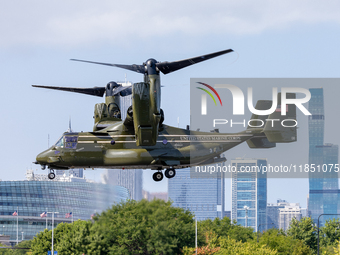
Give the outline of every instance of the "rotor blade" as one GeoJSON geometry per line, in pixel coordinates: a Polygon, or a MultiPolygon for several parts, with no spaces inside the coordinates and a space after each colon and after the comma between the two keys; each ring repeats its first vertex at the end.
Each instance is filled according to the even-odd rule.
{"type": "Polygon", "coordinates": [[[79,88],[61,87],[48,86],[36,85],[31,85],[34,87],[41,88],[58,90],[72,92],[80,93],[90,95],[101,97],[103,97],[103,96],[105,92],[105,87],[84,88],[79,88]]]}
{"type": "Polygon", "coordinates": [[[145,67],[142,65],[134,65],[136,64],[130,65],[126,65],[116,64],[106,63],[90,61],[75,59],[71,59],[69,60],[75,61],[84,62],[88,63],[104,65],[116,67],[125,69],[139,73],[145,74],[145,67]]]}
{"type": "Polygon", "coordinates": [[[121,96],[126,96],[132,94],[132,87],[131,85],[129,86],[121,86],[114,88],[113,92],[113,96],[114,96],[120,93],[121,96]]]}
{"type": "Polygon", "coordinates": [[[204,61],[227,53],[233,52],[232,48],[227,50],[225,50],[209,54],[196,57],[177,61],[171,62],[160,62],[156,64],[158,69],[164,74],[167,74],[171,72],[176,71],[185,67],[204,61]]]}

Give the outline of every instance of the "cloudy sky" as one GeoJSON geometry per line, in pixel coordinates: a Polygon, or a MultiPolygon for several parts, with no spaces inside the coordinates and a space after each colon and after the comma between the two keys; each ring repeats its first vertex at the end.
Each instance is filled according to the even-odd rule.
{"type": "MultiPolygon", "coordinates": [[[[100,98],[31,88],[32,84],[87,87],[103,86],[111,80],[122,81],[125,77],[135,83],[142,79],[141,75],[113,68],[69,61],[70,58],[125,64],[139,64],[151,57],[161,61],[173,61],[230,48],[236,52],[179,71],[162,77],[162,106],[167,124],[176,126],[179,117],[179,127],[185,127],[189,122],[190,111],[189,96],[190,77],[289,77],[312,78],[339,77],[340,52],[339,48],[340,18],[338,11],[340,7],[339,1],[209,1],[118,1],[44,1],[40,0],[26,1],[0,1],[0,67],[1,105],[2,160],[0,179],[4,180],[23,179],[26,169],[39,169],[32,163],[38,153],[47,147],[49,134],[51,146],[68,127],[68,121],[71,116],[73,129],[77,131],[88,131],[92,129],[93,104],[103,102],[100,98]]],[[[268,202],[274,202],[276,198],[286,199],[291,202],[299,202],[305,206],[308,187],[308,180],[280,180],[280,184],[271,180],[268,185],[268,202]]],[[[151,181],[151,172],[146,170],[144,188],[153,191],[167,191],[167,181],[155,184],[151,181]]],[[[337,101],[327,100],[327,96],[337,95],[339,88],[325,89],[326,106],[336,114],[337,101]]],[[[102,170],[87,170],[86,174],[99,181],[102,170]]],[[[329,116],[325,127],[334,127],[339,123],[329,116]]],[[[334,137],[339,138],[337,134],[328,131],[327,142],[333,142],[334,137]]]]}

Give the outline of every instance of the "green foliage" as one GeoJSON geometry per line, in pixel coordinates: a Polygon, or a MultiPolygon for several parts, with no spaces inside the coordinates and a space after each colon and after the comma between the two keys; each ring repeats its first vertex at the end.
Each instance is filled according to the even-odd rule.
{"type": "MultiPolygon", "coordinates": [[[[171,206],[171,202],[165,202],[161,200],[145,201],[128,201],[115,205],[110,209],[95,217],[93,221],[77,221],[72,224],[61,223],[54,229],[54,249],[64,255],[89,254],[93,255],[114,254],[180,254],[191,255],[195,254],[195,226],[193,215],[188,211],[171,206]]],[[[256,235],[251,228],[245,228],[225,217],[224,219],[206,220],[198,222],[198,255],[225,254],[255,254],[310,255],[316,253],[317,237],[313,221],[309,218],[303,218],[299,221],[293,219],[287,232],[275,229],[271,229],[259,234],[259,242],[256,241],[256,235]]],[[[338,232],[339,220],[329,220],[321,230],[320,254],[336,254],[340,252],[339,244],[340,232],[338,232]]],[[[30,254],[35,255],[46,254],[51,248],[51,231],[45,230],[37,235],[33,240],[18,245],[22,247],[31,247],[31,251],[23,250],[0,250],[0,254],[30,254]]]]}
{"type": "Polygon", "coordinates": [[[334,254],[340,254],[340,242],[338,239],[335,243],[335,247],[333,247],[334,254]]]}
{"type": "MultiPolygon", "coordinates": [[[[217,234],[213,232],[205,232],[206,240],[205,242],[207,245],[200,247],[197,248],[197,254],[200,255],[209,255],[214,254],[218,251],[220,250],[219,243],[219,239],[217,238],[217,234]]],[[[184,255],[189,255],[196,254],[196,248],[192,248],[184,247],[183,252],[184,255]]]]}
{"type": "Polygon", "coordinates": [[[154,200],[150,202],[143,200],[138,202],[134,201],[129,201],[112,207],[112,209],[102,213],[97,219],[93,227],[93,232],[96,233],[90,244],[89,254],[176,254],[180,253],[180,249],[185,246],[194,247],[195,233],[193,216],[189,211],[185,211],[180,208],[172,207],[170,202],[165,202],[161,200],[154,200]],[[97,252],[99,246],[102,252],[97,252]]]}
{"type": "Polygon", "coordinates": [[[45,229],[45,230],[41,232],[35,237],[34,238],[31,243],[32,255],[47,254],[47,253],[51,248],[51,239],[52,241],[51,234],[52,232],[45,229]]]}
{"type": "Polygon", "coordinates": [[[56,241],[55,250],[57,250],[59,254],[68,255],[83,253],[87,253],[87,246],[89,245],[90,229],[93,224],[89,221],[83,221],[77,220],[73,224],[63,223],[59,224],[56,229],[55,239],[56,241]]]}
{"type": "Polygon", "coordinates": [[[198,227],[199,231],[198,231],[201,235],[207,232],[212,231],[217,234],[218,237],[225,237],[229,236],[229,237],[238,241],[246,242],[248,240],[257,238],[253,232],[253,229],[249,227],[247,228],[244,227],[239,225],[235,222],[232,223],[230,219],[227,217],[222,218],[224,219],[216,218],[212,221],[211,219],[204,220],[199,222],[198,227]]]}
{"type": "Polygon", "coordinates": [[[335,218],[328,220],[327,220],[324,227],[320,228],[320,245],[327,246],[332,246],[336,244],[336,243],[340,238],[340,220],[338,219],[333,219],[335,218]]]}
{"type": "Polygon", "coordinates": [[[313,251],[317,251],[317,234],[316,230],[314,226],[314,223],[312,219],[308,217],[304,217],[299,221],[294,218],[291,222],[289,228],[287,232],[288,235],[295,239],[301,240],[303,243],[310,247],[313,251]]]}
{"type": "MultiPolygon", "coordinates": [[[[90,230],[92,223],[88,221],[83,221],[77,220],[73,224],[63,223],[59,224],[54,230],[54,250],[61,254],[69,255],[82,253],[86,253],[89,242],[90,230]]],[[[51,250],[52,231],[46,230],[38,234],[32,241],[31,247],[32,249],[32,254],[47,254],[47,252],[51,250]]]]}
{"type": "Polygon", "coordinates": [[[263,233],[259,239],[259,245],[264,245],[278,252],[278,254],[289,255],[306,255],[313,254],[312,250],[300,240],[294,238],[290,236],[287,236],[282,230],[274,229],[269,229],[263,233]]]}
{"type": "MultiPolygon", "coordinates": [[[[29,249],[0,249],[0,255],[16,255],[27,254],[31,254],[29,249]]],[[[25,248],[30,248],[31,244],[31,240],[27,240],[27,241],[20,242],[19,244],[14,247],[25,248]]],[[[11,246],[7,246],[0,243],[0,246],[5,247],[9,247],[11,246]]]]}
{"type": "MultiPolygon", "coordinates": [[[[138,202],[134,201],[129,201],[115,205],[110,209],[95,217],[95,221],[77,221],[72,224],[59,224],[54,231],[54,249],[63,255],[80,254],[89,254],[93,255],[110,254],[179,254],[184,246],[193,247],[195,240],[195,228],[192,214],[180,208],[172,207],[170,202],[165,202],[161,200],[154,200],[150,202],[143,200],[138,202]]],[[[47,251],[51,250],[51,231],[45,230],[37,235],[32,241],[32,254],[47,254],[47,251]]]]}
{"type": "Polygon", "coordinates": [[[228,237],[229,238],[220,238],[220,241],[219,239],[221,249],[217,252],[214,254],[219,255],[236,255],[234,254],[243,255],[250,255],[248,254],[257,255],[272,255],[279,254],[277,251],[270,248],[265,245],[260,245],[255,242],[248,242],[244,243],[240,241],[237,241],[228,237]]]}

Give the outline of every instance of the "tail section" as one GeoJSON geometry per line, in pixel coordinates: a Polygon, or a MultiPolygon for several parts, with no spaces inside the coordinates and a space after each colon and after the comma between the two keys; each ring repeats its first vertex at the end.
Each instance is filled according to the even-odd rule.
{"type": "MultiPolygon", "coordinates": [[[[255,137],[249,140],[247,140],[247,143],[250,148],[271,148],[276,147],[276,143],[272,142],[270,142],[265,136],[263,137],[255,137]]],[[[248,126],[248,130],[254,129],[257,128],[256,125],[262,124],[266,123],[266,119],[268,119],[269,115],[257,115],[253,114],[251,118],[252,122],[248,124],[255,126],[248,126]]],[[[255,108],[258,110],[265,110],[270,108],[272,104],[272,100],[258,100],[255,108]]]]}
{"type": "MultiPolygon", "coordinates": [[[[259,123],[264,123],[264,127],[260,133],[253,138],[247,141],[248,146],[251,148],[271,148],[276,146],[276,143],[286,143],[293,142],[297,141],[297,136],[296,105],[287,105],[286,115],[281,115],[281,92],[278,95],[278,106],[276,110],[268,116],[261,116],[253,114],[250,124],[247,129],[249,131],[253,129],[254,132],[258,127],[259,123]]],[[[270,108],[273,102],[269,100],[259,100],[256,105],[256,110],[265,110],[270,108]]],[[[296,95],[293,93],[287,93],[286,97],[290,99],[296,98],[296,95]]]]}
{"type": "MultiPolygon", "coordinates": [[[[296,109],[296,105],[286,105],[287,109],[286,111],[286,115],[281,115],[281,92],[278,95],[278,106],[275,112],[269,115],[268,120],[266,124],[263,131],[266,136],[270,142],[279,143],[286,143],[293,142],[297,141],[297,132],[296,109]]],[[[286,96],[287,98],[292,99],[296,98],[296,93],[287,93],[286,96]]]]}

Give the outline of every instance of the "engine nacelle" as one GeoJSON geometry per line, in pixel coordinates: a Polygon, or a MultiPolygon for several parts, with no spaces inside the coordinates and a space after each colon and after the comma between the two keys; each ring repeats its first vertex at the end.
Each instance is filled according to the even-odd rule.
{"type": "Polygon", "coordinates": [[[160,95],[155,95],[156,89],[150,89],[155,85],[150,82],[143,82],[141,83],[137,83],[133,85],[132,94],[132,98],[133,120],[137,146],[152,146],[156,144],[158,135],[158,131],[162,115],[160,110],[158,110],[158,105],[154,102],[160,95]]]}

